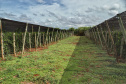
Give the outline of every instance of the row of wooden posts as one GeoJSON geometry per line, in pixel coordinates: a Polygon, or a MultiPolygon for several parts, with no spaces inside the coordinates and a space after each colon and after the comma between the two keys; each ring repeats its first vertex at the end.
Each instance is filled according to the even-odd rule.
{"type": "Polygon", "coordinates": [[[124,25],[122,21],[121,17],[118,17],[118,19],[120,30],[118,30],[118,32],[122,32],[123,36],[122,35],[121,43],[119,49],[120,47],[120,54],[118,57],[117,52],[117,48],[115,43],[116,43],[114,40],[112,33],[114,33],[114,31],[112,31],[108,23],[108,21],[105,21],[106,25],[106,30],[103,30],[103,28],[100,23],[99,25],[94,27],[89,30],[86,31],[85,35],[89,38],[93,40],[95,40],[93,41],[97,44],[96,45],[100,44],[103,49],[106,49],[108,54],[113,54],[114,56],[115,58],[116,56],[116,61],[118,62],[120,58],[121,60],[122,56],[122,55],[124,47],[123,46],[126,41],[126,28],[125,30],[124,25]]]}
{"type": "MultiPolygon", "coordinates": [[[[57,30],[55,33],[57,34],[54,35],[54,28],[53,31],[49,32],[49,28],[48,27],[47,32],[43,33],[40,32],[40,27],[39,25],[38,34],[35,33],[35,40],[34,38],[35,42],[35,46],[34,47],[36,51],[38,47],[47,47],[50,43],[55,42],[56,42],[63,39],[74,35],[74,32],[69,31],[57,30]],[[41,37],[42,36],[44,37],[41,37]]],[[[28,26],[28,22],[26,25],[26,29],[24,33],[22,33],[22,44],[23,42],[22,49],[22,56],[24,54],[25,50],[26,37],[27,33],[29,32],[27,32],[28,26]]],[[[1,35],[1,49],[2,59],[4,60],[5,59],[4,54],[4,45],[2,44],[4,44],[3,40],[2,25],[1,21],[0,19],[0,23],[1,35]]],[[[17,54],[16,49],[15,34],[16,33],[13,33],[13,52],[14,56],[16,56],[16,52],[17,54]]],[[[28,36],[29,34],[29,50],[31,51],[32,46],[31,45],[32,41],[31,43],[31,34],[33,33],[29,33],[28,36]]]]}

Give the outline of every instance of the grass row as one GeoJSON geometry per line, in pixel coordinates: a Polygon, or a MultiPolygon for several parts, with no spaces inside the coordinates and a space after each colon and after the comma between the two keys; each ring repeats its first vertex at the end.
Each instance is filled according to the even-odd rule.
{"type": "Polygon", "coordinates": [[[73,38],[68,38],[64,40],[60,41],[56,44],[49,46],[48,49],[42,50],[38,52],[29,52],[30,55],[22,57],[20,56],[16,58],[11,58],[11,60],[9,61],[2,61],[0,64],[0,83],[5,84],[17,84],[23,82],[32,82],[38,84],[48,83],[55,84],[59,82],[65,69],[74,50],[76,45],[70,44],[75,41],[79,41],[79,38],[77,37],[71,37],[73,38]]]}
{"type": "Polygon", "coordinates": [[[114,57],[111,57],[107,55],[106,51],[102,50],[100,46],[95,45],[92,41],[85,37],[73,36],[75,37],[70,37],[61,41],[60,41],[56,44],[49,46],[48,49],[43,50],[36,52],[29,52],[30,55],[22,57],[12,58],[12,60],[8,61],[2,61],[0,64],[0,83],[5,84],[13,84],[28,83],[32,82],[34,84],[120,84],[118,83],[125,84],[126,82],[126,74],[125,69],[126,71],[126,65],[122,63],[118,64],[116,62],[114,57]]]}

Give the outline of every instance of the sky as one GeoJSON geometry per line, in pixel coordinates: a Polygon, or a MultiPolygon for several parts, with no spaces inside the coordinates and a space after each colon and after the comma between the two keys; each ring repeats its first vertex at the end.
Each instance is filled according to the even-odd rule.
{"type": "Polygon", "coordinates": [[[68,29],[72,27],[76,28],[81,27],[90,26],[94,26],[114,16],[119,13],[126,11],[126,0],[0,0],[0,17],[3,18],[14,20],[18,21],[31,23],[49,27],[59,28],[64,29],[68,29]]]}

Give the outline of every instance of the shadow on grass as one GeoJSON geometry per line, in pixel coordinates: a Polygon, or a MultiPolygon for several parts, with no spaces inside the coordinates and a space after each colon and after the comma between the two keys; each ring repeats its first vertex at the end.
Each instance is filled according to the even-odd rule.
{"type": "Polygon", "coordinates": [[[64,71],[64,72],[61,79],[59,84],[75,84],[76,81],[75,80],[77,77],[79,81],[79,77],[78,76],[82,77],[84,72],[86,72],[85,67],[90,63],[86,60],[88,59],[82,59],[84,56],[83,51],[85,51],[80,49],[85,45],[86,45],[91,41],[83,40],[86,38],[83,36],[82,35],[79,39],[78,44],[77,42],[76,48],[75,48],[73,53],[65,70],[64,71]]]}
{"type": "MultiPolygon", "coordinates": [[[[117,64],[113,58],[108,56],[109,57],[105,57],[107,56],[106,52],[102,53],[100,52],[100,48],[96,48],[99,47],[95,45],[92,41],[87,38],[83,36],[81,36],[72,55],[66,68],[64,71],[64,72],[60,81],[59,84],[81,84],[86,83],[86,84],[94,80],[93,77],[91,80],[91,78],[93,75],[95,79],[95,75],[98,76],[98,75],[103,76],[101,80],[101,78],[97,78],[99,82],[97,83],[101,83],[101,81],[103,82],[102,80],[104,79],[105,80],[112,81],[109,79],[113,78],[113,80],[123,79],[126,78],[126,73],[124,71],[126,70],[126,66],[117,64]],[[100,64],[101,63],[103,62],[106,63],[100,66],[104,66],[99,68],[99,66],[97,65],[96,64],[100,64]],[[93,66],[95,67],[91,67],[91,65],[94,61],[97,63],[95,64],[95,62],[93,66]],[[97,55],[93,57],[93,54],[95,54],[97,55]],[[92,69],[92,71],[89,70],[92,69]],[[96,51],[97,53],[94,52],[96,51]],[[85,46],[87,47],[84,47],[85,46]],[[103,70],[105,71],[102,71],[103,70]],[[121,78],[118,78],[119,77],[121,78]]],[[[114,81],[113,83],[115,83],[114,81]]]]}

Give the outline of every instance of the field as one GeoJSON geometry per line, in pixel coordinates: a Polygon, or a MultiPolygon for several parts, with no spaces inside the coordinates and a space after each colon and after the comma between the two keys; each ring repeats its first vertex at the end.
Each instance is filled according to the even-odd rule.
{"type": "Polygon", "coordinates": [[[49,46],[48,47],[47,49],[43,49],[36,52],[26,52],[22,58],[22,56],[16,57],[11,57],[6,61],[0,61],[0,83],[3,84],[52,84],[117,84],[122,83],[120,84],[125,84],[126,80],[126,65],[122,63],[118,64],[115,59],[115,58],[108,55],[106,51],[101,49],[101,47],[96,45],[90,40],[84,36],[73,36],[60,41],[59,42],[49,46]]]}

